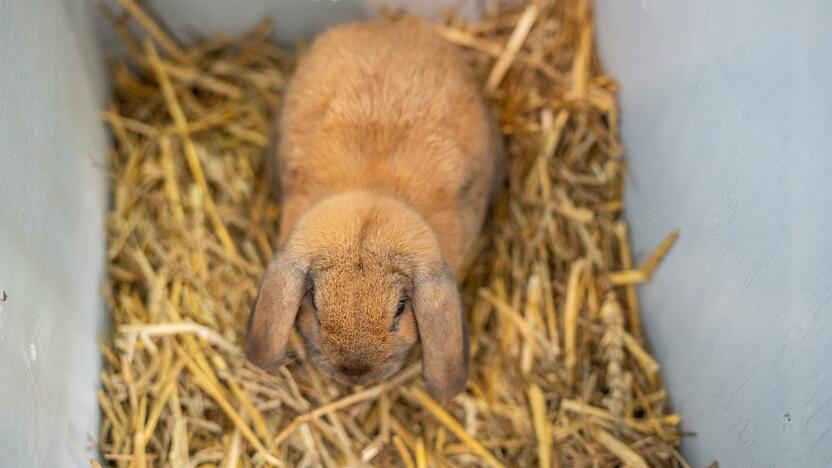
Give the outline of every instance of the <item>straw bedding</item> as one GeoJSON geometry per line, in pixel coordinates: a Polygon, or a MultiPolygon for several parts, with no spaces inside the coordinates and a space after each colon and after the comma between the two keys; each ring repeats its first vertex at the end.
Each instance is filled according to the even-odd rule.
{"type": "Polygon", "coordinates": [[[100,346],[106,363],[98,396],[104,417],[97,442],[104,463],[115,466],[492,466],[688,466],[678,453],[680,417],[670,411],[657,364],[648,352],[642,336],[635,285],[648,280],[675,237],[675,232],[636,268],[631,256],[622,199],[626,168],[619,139],[615,81],[604,73],[593,47],[593,32],[588,2],[560,0],[527,1],[502,10],[493,9],[479,22],[466,23],[449,14],[437,21],[438,32],[463,48],[480,76],[507,138],[508,176],[462,282],[470,330],[471,377],[465,392],[448,402],[437,402],[423,390],[418,359],[391,380],[369,388],[347,388],[333,383],[312,369],[296,336],[292,343],[294,359],[276,375],[268,375],[248,364],[241,353],[247,315],[265,265],[272,259],[280,207],[265,169],[273,110],[278,106],[297,55],[269,44],[267,23],[241,37],[212,37],[183,49],[134,0],[119,0],[120,11],[106,11],[124,45],[124,57],[111,62],[114,99],[103,115],[115,138],[108,166],[112,180],[112,199],[108,222],[108,282],[105,289],[114,331],[100,346]]]}

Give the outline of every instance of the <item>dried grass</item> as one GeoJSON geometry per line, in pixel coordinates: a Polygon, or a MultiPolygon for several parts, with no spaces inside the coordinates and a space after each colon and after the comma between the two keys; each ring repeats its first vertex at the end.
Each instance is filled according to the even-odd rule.
{"type": "Polygon", "coordinates": [[[104,463],[115,466],[407,466],[687,466],[677,452],[680,418],[669,410],[657,363],[646,351],[641,336],[635,285],[647,280],[676,237],[674,232],[639,270],[633,267],[625,223],[621,216],[625,168],[619,139],[615,81],[603,73],[593,47],[591,18],[587,1],[529,1],[469,24],[447,14],[436,28],[449,40],[463,47],[493,100],[509,145],[508,178],[462,284],[470,322],[471,377],[466,391],[449,402],[435,402],[423,389],[417,361],[390,381],[368,388],[344,388],[319,375],[307,360],[296,336],[291,343],[293,360],[276,375],[268,375],[249,365],[241,354],[246,318],[264,267],[272,257],[279,210],[263,166],[272,118],[296,57],[268,43],[267,24],[244,36],[211,38],[186,49],[180,46],[132,0],[119,0],[125,11],[109,14],[126,48],[126,60],[112,63],[115,100],[104,116],[116,140],[110,159],[113,201],[107,224],[109,281],[105,292],[115,327],[113,338],[101,346],[106,363],[98,396],[104,417],[98,442],[104,463]],[[144,27],[149,37],[142,42],[131,34],[130,21],[144,27]]]}

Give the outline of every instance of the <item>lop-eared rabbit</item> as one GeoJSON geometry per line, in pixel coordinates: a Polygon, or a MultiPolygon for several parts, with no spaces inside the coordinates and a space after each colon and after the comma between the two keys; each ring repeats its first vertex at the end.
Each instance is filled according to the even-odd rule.
{"type": "Polygon", "coordinates": [[[252,310],[246,347],[247,357],[262,369],[273,371],[283,364],[291,329],[296,323],[313,364],[323,373],[341,383],[369,385],[397,373],[411,348],[421,340],[423,375],[428,391],[440,398],[451,397],[463,389],[467,379],[467,340],[465,318],[455,278],[465,255],[479,235],[490,199],[504,171],[502,139],[474,76],[459,50],[439,36],[430,24],[414,17],[359,22],[337,27],[320,36],[302,58],[287,91],[278,121],[276,155],[283,208],[277,256],[268,267],[252,310]]]}

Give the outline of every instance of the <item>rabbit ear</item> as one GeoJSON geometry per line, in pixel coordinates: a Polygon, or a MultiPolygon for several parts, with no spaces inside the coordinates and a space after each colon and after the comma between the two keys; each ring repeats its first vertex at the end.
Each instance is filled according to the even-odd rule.
{"type": "Polygon", "coordinates": [[[439,398],[449,398],[464,389],[467,380],[468,364],[467,334],[461,301],[455,280],[449,269],[445,266],[439,271],[426,272],[416,276],[412,304],[422,345],[423,361],[423,377],[429,392],[439,398]]]}
{"type": "Polygon", "coordinates": [[[289,260],[282,251],[269,266],[263,279],[249,318],[246,345],[246,357],[255,365],[269,372],[275,372],[283,363],[288,342],[300,303],[303,296],[306,272],[289,260]]]}

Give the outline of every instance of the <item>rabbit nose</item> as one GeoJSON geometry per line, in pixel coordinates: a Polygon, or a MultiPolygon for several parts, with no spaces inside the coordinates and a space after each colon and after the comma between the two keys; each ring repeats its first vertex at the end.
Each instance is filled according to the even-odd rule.
{"type": "Polygon", "coordinates": [[[359,377],[365,374],[369,371],[369,366],[365,363],[344,363],[339,366],[339,369],[342,374],[349,377],[359,377]]]}

